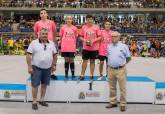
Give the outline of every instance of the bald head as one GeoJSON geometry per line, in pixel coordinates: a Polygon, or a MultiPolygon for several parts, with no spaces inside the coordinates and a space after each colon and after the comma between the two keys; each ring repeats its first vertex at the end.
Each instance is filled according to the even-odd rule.
{"type": "Polygon", "coordinates": [[[120,41],[121,34],[119,32],[115,31],[114,30],[111,34],[112,38],[112,43],[114,44],[118,43],[119,39],[120,41]]]}
{"type": "Polygon", "coordinates": [[[113,37],[113,35],[116,36],[120,36],[120,33],[116,31],[114,31],[111,33],[113,37]]]}

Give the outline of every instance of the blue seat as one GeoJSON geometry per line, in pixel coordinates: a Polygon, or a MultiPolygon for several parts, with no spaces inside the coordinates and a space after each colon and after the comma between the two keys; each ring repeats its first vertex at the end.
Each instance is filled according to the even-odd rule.
{"type": "Polygon", "coordinates": [[[132,28],[131,33],[138,33],[138,29],[136,28],[132,28]]]}
{"type": "Polygon", "coordinates": [[[154,28],[151,28],[150,32],[153,34],[157,34],[158,32],[158,30],[154,28]]]}
{"type": "Polygon", "coordinates": [[[19,31],[24,32],[33,32],[33,29],[31,28],[23,28],[19,31]]]}

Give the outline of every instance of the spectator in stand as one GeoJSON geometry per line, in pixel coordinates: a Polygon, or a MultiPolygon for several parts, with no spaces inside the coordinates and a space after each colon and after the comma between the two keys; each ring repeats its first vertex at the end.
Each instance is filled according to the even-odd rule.
{"type": "Polygon", "coordinates": [[[128,1],[130,0],[124,0],[126,1],[121,0],[115,1],[117,0],[68,0],[48,0],[50,1],[44,0],[35,0],[35,2],[34,2],[31,0],[26,0],[22,1],[18,0],[7,0],[1,3],[0,4],[1,7],[30,7],[28,8],[35,7],[40,7],[53,8],[51,7],[58,8],[80,8],[78,7],[83,8],[129,8],[133,7],[142,8],[163,8],[165,7],[164,2],[163,0],[139,0],[141,1],[134,0],[133,2],[133,6],[131,6],[132,4],[128,1]]]}
{"type": "Polygon", "coordinates": [[[165,41],[161,41],[163,42],[161,45],[160,57],[165,57],[165,41]]]}
{"type": "Polygon", "coordinates": [[[151,46],[150,53],[151,57],[155,57],[154,58],[156,57],[156,52],[155,48],[156,48],[155,44],[155,40],[153,38],[151,41],[151,46]]]}
{"type": "Polygon", "coordinates": [[[155,40],[155,44],[156,56],[157,57],[158,57],[159,59],[160,55],[161,44],[159,40],[155,40]]]}
{"type": "Polygon", "coordinates": [[[17,22],[14,20],[11,26],[11,27],[13,31],[14,32],[18,32],[19,23],[15,23],[17,22]]]}
{"type": "Polygon", "coordinates": [[[25,52],[27,51],[25,50],[27,50],[30,43],[29,38],[27,37],[23,39],[23,44],[25,52]]]}
{"type": "Polygon", "coordinates": [[[13,38],[9,38],[8,42],[9,54],[9,55],[13,54],[14,45],[14,41],[13,38]]]}
{"type": "Polygon", "coordinates": [[[134,56],[138,56],[138,50],[136,41],[134,41],[136,40],[132,41],[130,47],[131,55],[134,56]]]}

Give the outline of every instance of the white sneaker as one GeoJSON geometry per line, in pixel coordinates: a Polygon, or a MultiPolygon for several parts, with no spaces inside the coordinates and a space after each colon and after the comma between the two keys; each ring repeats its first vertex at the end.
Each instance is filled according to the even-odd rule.
{"type": "Polygon", "coordinates": [[[99,76],[97,80],[102,80],[102,77],[99,76]]]}

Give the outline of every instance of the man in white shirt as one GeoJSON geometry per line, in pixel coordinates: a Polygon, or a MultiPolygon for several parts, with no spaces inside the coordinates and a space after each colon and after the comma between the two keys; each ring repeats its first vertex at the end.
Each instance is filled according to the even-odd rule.
{"type": "Polygon", "coordinates": [[[27,51],[27,55],[26,58],[28,67],[28,71],[31,75],[32,94],[33,98],[32,109],[36,110],[38,109],[37,100],[38,87],[40,84],[41,82],[41,97],[39,103],[40,105],[45,106],[47,107],[48,105],[44,100],[45,95],[46,91],[47,85],[49,85],[50,81],[50,77],[51,73],[52,72],[56,70],[57,51],[55,47],[53,42],[49,40],[48,39],[48,30],[44,28],[40,30],[39,38],[37,39],[32,41],[29,46],[27,51]]]}

